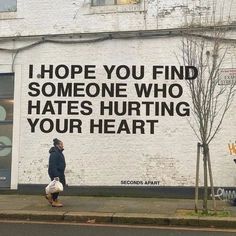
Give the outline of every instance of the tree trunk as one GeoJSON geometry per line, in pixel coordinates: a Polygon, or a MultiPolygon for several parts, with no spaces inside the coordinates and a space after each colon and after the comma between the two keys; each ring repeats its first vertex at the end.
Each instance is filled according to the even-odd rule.
{"type": "Polygon", "coordinates": [[[203,161],[204,177],[204,188],[203,205],[203,213],[207,214],[208,212],[208,200],[207,202],[208,198],[208,170],[207,166],[208,154],[209,151],[208,146],[206,143],[203,143],[203,161]]]}
{"type": "Polygon", "coordinates": [[[199,142],[197,145],[197,155],[196,170],[196,174],[195,189],[195,211],[197,214],[198,210],[198,200],[199,190],[198,192],[199,188],[199,169],[200,157],[200,153],[201,145],[199,142]]]}
{"type": "Polygon", "coordinates": [[[214,191],[214,186],[212,173],[211,162],[210,158],[209,145],[208,148],[208,164],[209,174],[211,189],[213,203],[213,207],[215,214],[216,212],[216,203],[214,191]]]}

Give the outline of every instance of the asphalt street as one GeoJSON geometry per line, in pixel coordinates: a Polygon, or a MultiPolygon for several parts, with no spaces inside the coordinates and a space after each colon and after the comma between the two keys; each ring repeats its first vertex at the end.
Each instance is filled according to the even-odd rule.
{"type": "Polygon", "coordinates": [[[44,235],[57,236],[63,236],[67,235],[72,236],[76,236],[80,235],[85,236],[147,236],[190,236],[188,235],[195,236],[231,236],[236,235],[236,230],[225,230],[204,229],[186,228],[182,228],[143,226],[135,226],[113,225],[76,224],[54,223],[32,222],[23,222],[1,221],[0,224],[0,236],[40,236],[44,235]]]}

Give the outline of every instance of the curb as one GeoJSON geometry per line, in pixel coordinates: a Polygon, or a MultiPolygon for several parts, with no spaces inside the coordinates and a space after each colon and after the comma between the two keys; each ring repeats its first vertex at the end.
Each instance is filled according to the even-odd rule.
{"type": "Polygon", "coordinates": [[[9,211],[0,211],[0,219],[2,220],[6,219],[7,220],[22,220],[43,221],[63,221],[64,219],[64,212],[51,212],[27,211],[18,211],[13,210],[9,211]]]}
{"type": "Polygon", "coordinates": [[[112,223],[113,213],[107,213],[89,212],[70,212],[65,214],[64,215],[64,221],[69,222],[87,223],[112,223]]]}
{"type": "Polygon", "coordinates": [[[76,223],[86,223],[95,224],[97,223],[114,224],[145,225],[166,226],[196,227],[228,228],[232,229],[236,229],[236,218],[232,217],[224,217],[220,218],[212,217],[173,217],[165,216],[157,214],[150,214],[128,213],[112,213],[90,212],[66,212],[60,211],[56,212],[42,211],[44,212],[36,211],[16,211],[13,210],[9,211],[0,211],[0,220],[16,220],[39,221],[63,222],[67,223],[71,222],[76,223]]]}

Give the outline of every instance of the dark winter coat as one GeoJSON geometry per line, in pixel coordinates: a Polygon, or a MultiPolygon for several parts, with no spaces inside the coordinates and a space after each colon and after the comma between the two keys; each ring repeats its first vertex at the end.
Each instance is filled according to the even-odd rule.
{"type": "Polygon", "coordinates": [[[49,151],[50,155],[49,160],[48,173],[52,181],[55,177],[59,177],[60,178],[60,182],[64,185],[65,185],[65,177],[64,173],[66,165],[65,159],[61,149],[60,151],[60,149],[56,147],[52,147],[49,151]]]}

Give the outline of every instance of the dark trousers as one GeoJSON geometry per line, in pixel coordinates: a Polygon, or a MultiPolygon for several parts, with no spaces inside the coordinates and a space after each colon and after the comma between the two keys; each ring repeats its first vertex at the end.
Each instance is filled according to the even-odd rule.
{"type": "Polygon", "coordinates": [[[59,191],[58,193],[53,193],[51,194],[52,196],[53,201],[56,201],[59,195],[59,191]]]}
{"type": "MultiPolygon", "coordinates": [[[[66,176],[59,176],[59,179],[63,186],[64,188],[66,184],[65,177],[66,176]]],[[[52,193],[52,195],[51,193],[53,201],[57,200],[58,196],[59,196],[59,192],[55,193],[52,193]]],[[[55,177],[51,176],[50,175],[51,180],[54,180],[55,177]]],[[[58,177],[57,175],[56,177],[58,177]]]]}

